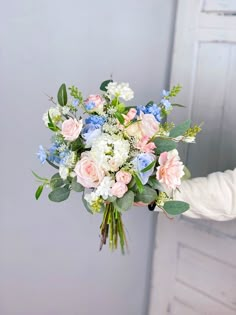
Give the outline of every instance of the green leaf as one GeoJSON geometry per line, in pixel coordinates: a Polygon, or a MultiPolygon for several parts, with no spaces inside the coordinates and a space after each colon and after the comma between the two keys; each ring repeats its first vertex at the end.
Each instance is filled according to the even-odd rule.
{"type": "Polygon", "coordinates": [[[51,201],[56,202],[61,202],[69,198],[70,192],[69,185],[65,185],[67,186],[57,188],[51,192],[50,192],[48,196],[51,201]]]}
{"type": "Polygon", "coordinates": [[[53,190],[64,185],[64,182],[62,178],[61,178],[59,173],[54,174],[51,178],[50,182],[50,186],[52,189],[53,190]]]}
{"type": "Polygon", "coordinates": [[[166,212],[171,215],[178,215],[188,210],[189,208],[189,204],[185,202],[179,201],[168,201],[166,202],[165,202],[163,207],[166,212]]]}
{"type": "Polygon", "coordinates": [[[148,181],[148,183],[153,189],[161,191],[165,191],[164,187],[162,185],[156,178],[152,177],[150,177],[148,181]]]}
{"type": "Polygon", "coordinates": [[[82,201],[84,205],[84,206],[89,213],[93,214],[93,212],[89,205],[89,204],[84,198],[84,192],[82,195],[82,201]]]}
{"type": "Polygon", "coordinates": [[[66,86],[64,83],[60,86],[57,96],[58,102],[61,106],[65,106],[67,103],[67,95],[66,86]]]}
{"type": "Polygon", "coordinates": [[[153,162],[148,165],[148,166],[141,170],[142,174],[143,173],[151,169],[152,169],[156,162],[157,161],[153,161],[153,162]]]}
{"type": "Polygon", "coordinates": [[[123,115],[118,112],[117,111],[114,115],[118,120],[121,124],[124,124],[124,120],[125,122],[123,115]]]}
{"type": "Polygon", "coordinates": [[[47,181],[47,178],[39,177],[41,176],[37,175],[33,170],[32,173],[37,179],[38,179],[42,181],[47,181]]]}
{"type": "Polygon", "coordinates": [[[148,204],[154,201],[157,197],[157,192],[152,188],[148,186],[143,186],[143,192],[137,192],[135,198],[135,200],[136,202],[141,201],[147,204],[148,204]]]}
{"type": "Polygon", "coordinates": [[[126,211],[127,210],[131,207],[132,207],[134,200],[134,193],[131,191],[127,191],[122,198],[117,198],[115,202],[115,207],[119,209],[118,210],[122,211],[126,211]]]}
{"type": "Polygon", "coordinates": [[[77,176],[73,177],[71,184],[72,191],[73,190],[77,192],[81,192],[84,191],[84,187],[79,183],[77,181],[77,177],[75,177],[77,176]]]}
{"type": "Polygon", "coordinates": [[[71,150],[73,151],[77,151],[85,147],[84,146],[84,145],[81,139],[79,138],[75,140],[76,141],[71,142],[70,147],[71,145],[71,150]]]}
{"type": "Polygon", "coordinates": [[[49,118],[48,128],[53,131],[58,131],[61,129],[59,127],[54,124],[50,116],[49,111],[48,114],[48,120],[49,118]]]}
{"type": "Polygon", "coordinates": [[[186,120],[186,121],[175,127],[170,131],[170,135],[169,136],[173,138],[177,137],[184,134],[190,127],[191,123],[191,120],[186,120]]]}
{"type": "Polygon", "coordinates": [[[184,176],[181,178],[182,182],[183,180],[187,180],[191,178],[191,173],[187,167],[185,165],[184,167],[184,176]]]}
{"type": "Polygon", "coordinates": [[[143,187],[144,187],[138,175],[136,174],[132,175],[134,176],[135,181],[138,191],[141,192],[143,191],[143,187]]]}
{"type": "Polygon", "coordinates": [[[38,200],[43,190],[44,186],[42,185],[40,185],[37,190],[36,189],[35,196],[36,200],[38,200]]]}
{"type": "Polygon", "coordinates": [[[146,105],[146,106],[151,105],[155,104],[154,103],[154,101],[150,100],[152,101],[149,101],[146,105]]]}
{"type": "Polygon", "coordinates": [[[107,81],[103,81],[100,86],[100,90],[106,92],[107,90],[107,85],[111,82],[113,82],[113,80],[105,80],[107,81]]]}
{"type": "Polygon", "coordinates": [[[163,152],[167,152],[177,148],[177,143],[171,140],[165,139],[156,138],[154,141],[154,142],[156,146],[156,147],[155,151],[157,155],[158,155],[163,152]]]}
{"type": "Polygon", "coordinates": [[[183,108],[187,106],[185,106],[180,104],[174,103],[170,105],[174,106],[172,107],[179,107],[183,108]]]}

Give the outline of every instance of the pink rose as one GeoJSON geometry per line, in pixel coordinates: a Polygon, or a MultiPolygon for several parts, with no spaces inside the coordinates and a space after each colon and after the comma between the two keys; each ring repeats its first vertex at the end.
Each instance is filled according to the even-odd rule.
{"type": "Polygon", "coordinates": [[[62,128],[61,133],[65,139],[65,140],[72,141],[76,140],[80,134],[83,124],[83,123],[82,119],[78,121],[76,119],[70,118],[66,120],[62,123],[62,128]]]}
{"type": "Polygon", "coordinates": [[[160,154],[159,161],[160,166],[157,167],[156,177],[159,182],[164,184],[167,188],[176,189],[181,183],[181,178],[184,174],[184,170],[183,172],[184,167],[183,163],[180,160],[180,158],[176,149],[173,150],[168,152],[164,152],[160,154]]]}
{"type": "Polygon", "coordinates": [[[141,119],[140,125],[141,131],[143,136],[147,136],[150,138],[152,137],[158,132],[159,128],[159,123],[152,114],[147,114],[141,113],[140,117],[141,119]]]}
{"type": "Polygon", "coordinates": [[[140,126],[140,121],[136,121],[138,122],[135,122],[131,124],[126,128],[125,127],[126,132],[128,135],[129,136],[138,137],[136,138],[141,138],[142,136],[142,131],[140,126]]]}
{"type": "Polygon", "coordinates": [[[105,104],[105,100],[99,95],[89,95],[89,96],[85,101],[86,109],[89,111],[96,111],[101,112],[103,109],[103,105],[105,104]]]}
{"type": "Polygon", "coordinates": [[[77,176],[77,182],[83,185],[84,187],[89,188],[97,187],[100,183],[104,177],[104,173],[103,171],[90,156],[89,152],[85,152],[81,154],[81,160],[78,161],[76,165],[74,170],[77,176]]]}
{"type": "Polygon", "coordinates": [[[132,175],[128,172],[122,171],[118,171],[116,174],[116,180],[117,182],[121,182],[127,185],[128,184],[129,184],[132,178],[132,175]]]}
{"type": "Polygon", "coordinates": [[[150,138],[147,136],[143,136],[139,142],[138,142],[136,146],[141,152],[148,153],[154,153],[154,148],[155,150],[156,146],[154,142],[148,142],[150,138]]]}
{"type": "Polygon", "coordinates": [[[127,116],[130,120],[134,119],[137,113],[137,110],[135,108],[131,108],[127,114],[127,116]]]}
{"type": "Polygon", "coordinates": [[[112,195],[118,197],[118,198],[122,198],[124,195],[128,190],[128,188],[124,183],[120,182],[116,182],[112,187],[111,191],[112,195]]]}

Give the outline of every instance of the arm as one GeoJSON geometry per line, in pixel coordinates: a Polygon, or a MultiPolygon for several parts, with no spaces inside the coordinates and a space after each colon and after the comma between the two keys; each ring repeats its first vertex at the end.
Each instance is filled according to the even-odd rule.
{"type": "Polygon", "coordinates": [[[224,172],[216,172],[211,174],[206,177],[202,177],[196,178],[189,180],[183,182],[180,188],[180,192],[176,191],[175,196],[175,200],[182,200],[188,202],[190,205],[190,210],[189,210],[183,214],[189,217],[196,218],[210,219],[219,221],[230,220],[236,218],[236,169],[234,170],[228,170],[224,172]]]}

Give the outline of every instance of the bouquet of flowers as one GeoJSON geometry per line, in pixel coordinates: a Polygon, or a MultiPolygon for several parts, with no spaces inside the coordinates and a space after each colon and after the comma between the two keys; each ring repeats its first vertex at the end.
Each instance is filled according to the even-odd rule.
{"type": "Polygon", "coordinates": [[[180,160],[177,148],[178,142],[194,142],[196,135],[201,129],[198,125],[191,127],[191,122],[188,120],[177,126],[166,122],[167,115],[172,111],[173,107],[181,105],[171,103],[173,97],[177,95],[181,88],[178,84],[169,91],[164,90],[161,101],[157,103],[150,101],[145,105],[135,106],[123,103],[132,99],[134,94],[128,83],[118,83],[108,80],[100,85],[101,95],[90,95],[85,99],[78,87],[72,86],[67,89],[65,83],[60,86],[57,96],[57,101],[50,97],[52,105],[43,117],[44,124],[53,132],[50,148],[45,149],[41,144],[37,155],[42,164],[48,163],[58,171],[50,178],[41,177],[33,172],[40,184],[35,194],[37,200],[45,187],[49,187],[51,191],[48,196],[51,201],[58,202],[66,200],[73,191],[82,193],[82,200],[85,208],[92,214],[98,213],[103,215],[100,231],[100,250],[107,241],[112,250],[117,248],[119,243],[123,254],[127,244],[124,226],[122,220],[122,214],[134,205],[148,205],[152,210],[157,206],[170,216],[176,215],[188,210],[189,206],[186,202],[173,200],[173,191],[179,188],[182,179],[187,175],[188,171],[180,160]]]}

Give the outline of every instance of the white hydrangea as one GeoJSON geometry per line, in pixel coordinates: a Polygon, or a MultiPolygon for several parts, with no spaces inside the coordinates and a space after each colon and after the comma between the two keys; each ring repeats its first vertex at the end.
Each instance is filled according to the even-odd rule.
{"type": "Polygon", "coordinates": [[[53,122],[55,123],[59,122],[61,118],[61,114],[60,110],[56,107],[52,107],[46,112],[45,112],[42,119],[43,119],[45,125],[48,126],[49,121],[48,116],[48,112],[53,122]]]}
{"type": "Polygon", "coordinates": [[[101,134],[96,140],[93,144],[91,150],[91,154],[94,159],[100,167],[107,171],[112,171],[112,172],[116,171],[125,163],[129,156],[130,146],[129,142],[117,135],[101,134]]]}
{"type": "Polygon", "coordinates": [[[112,96],[116,97],[120,97],[127,101],[131,100],[134,96],[134,94],[133,90],[129,87],[129,83],[122,83],[118,84],[117,82],[110,82],[107,86],[107,93],[109,97],[112,96]]]}
{"type": "Polygon", "coordinates": [[[87,193],[84,195],[84,199],[91,205],[92,204],[98,200],[98,198],[102,197],[104,199],[102,200],[107,200],[109,196],[112,196],[111,189],[115,182],[110,176],[105,176],[98,187],[93,191],[91,193],[87,193]]]}

